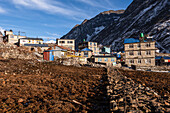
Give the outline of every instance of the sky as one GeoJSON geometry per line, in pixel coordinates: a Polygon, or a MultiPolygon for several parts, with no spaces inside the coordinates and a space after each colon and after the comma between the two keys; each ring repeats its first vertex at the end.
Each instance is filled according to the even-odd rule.
{"type": "Polygon", "coordinates": [[[12,29],[14,32],[14,34],[18,35],[18,31],[20,31],[22,36],[23,35],[28,37],[39,38],[43,38],[45,41],[54,40],[57,38],[60,38],[67,33],[77,24],[81,24],[81,22],[85,19],[90,19],[94,17],[101,12],[111,10],[115,10],[126,9],[130,4],[133,0],[0,0],[0,31],[8,30],[12,29]]]}

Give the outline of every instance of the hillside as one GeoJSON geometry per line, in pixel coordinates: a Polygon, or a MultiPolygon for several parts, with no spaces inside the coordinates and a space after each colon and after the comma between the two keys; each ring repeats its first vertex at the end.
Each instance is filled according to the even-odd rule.
{"type": "MultiPolygon", "coordinates": [[[[111,24],[107,24],[109,25],[101,28],[103,29],[95,35],[90,35],[95,33],[94,30],[89,34],[90,38],[87,38],[87,41],[96,41],[101,44],[106,45],[112,45],[112,49],[116,51],[124,50],[123,49],[123,40],[124,38],[135,37],[139,36],[139,33],[144,32],[142,33],[148,34],[153,37],[155,41],[156,39],[156,45],[160,50],[162,52],[170,53],[170,25],[169,27],[170,21],[170,17],[168,0],[156,0],[158,1],[152,0],[142,0],[144,1],[138,0],[134,0],[125,11],[123,15],[118,19],[111,18],[112,22],[114,20],[111,24]]],[[[77,31],[73,28],[71,31],[72,34],[69,33],[65,36],[61,38],[72,38],[79,42],[82,38],[86,38],[84,36],[80,37],[76,36],[78,35],[73,35],[73,33],[87,35],[87,32],[81,32],[77,31]]],[[[83,26],[81,26],[81,30],[82,29],[86,28],[83,26]]],[[[102,17],[100,20],[103,21],[102,17]]]]}

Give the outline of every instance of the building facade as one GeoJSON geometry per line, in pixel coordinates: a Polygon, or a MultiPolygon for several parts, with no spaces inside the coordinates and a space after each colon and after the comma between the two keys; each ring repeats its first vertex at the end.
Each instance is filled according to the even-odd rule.
{"type": "Polygon", "coordinates": [[[129,66],[133,65],[140,66],[155,66],[155,52],[156,50],[155,45],[155,41],[146,41],[148,40],[140,41],[139,39],[129,38],[130,39],[125,39],[124,42],[125,59],[125,63],[129,66]]]}
{"type": "Polygon", "coordinates": [[[84,43],[79,43],[78,45],[78,49],[81,50],[85,48],[87,48],[91,50],[92,50],[92,55],[98,55],[99,54],[99,50],[97,42],[82,42],[84,43]]]}
{"type": "Polygon", "coordinates": [[[14,44],[17,44],[19,39],[22,38],[26,38],[26,36],[16,35],[14,35],[12,30],[8,31],[4,31],[5,36],[3,38],[3,42],[14,44]]]}
{"type": "Polygon", "coordinates": [[[20,38],[19,41],[19,46],[24,46],[26,44],[43,44],[43,39],[41,38],[20,38]]]}
{"type": "Polygon", "coordinates": [[[3,35],[1,31],[0,33],[0,43],[4,42],[3,41],[3,35]]]}
{"type": "Polygon", "coordinates": [[[103,56],[99,55],[101,56],[95,56],[91,57],[94,58],[94,62],[97,63],[104,63],[108,66],[116,66],[116,57],[114,56],[108,55],[110,56],[103,56]]]}
{"type": "Polygon", "coordinates": [[[66,47],[72,49],[70,50],[75,50],[75,40],[73,39],[57,39],[56,42],[57,45],[66,47]]]}

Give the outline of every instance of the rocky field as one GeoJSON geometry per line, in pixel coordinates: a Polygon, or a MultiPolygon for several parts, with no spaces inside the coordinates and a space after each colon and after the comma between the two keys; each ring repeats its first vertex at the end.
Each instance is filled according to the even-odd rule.
{"type": "Polygon", "coordinates": [[[145,86],[149,87],[153,89],[159,94],[162,96],[166,95],[170,96],[170,73],[166,73],[154,72],[138,71],[135,71],[121,70],[122,74],[132,79],[137,83],[139,83],[145,86]]]}
{"type": "Polygon", "coordinates": [[[131,71],[116,69],[110,69],[110,70],[108,74],[108,79],[109,83],[107,87],[107,92],[108,96],[110,99],[110,111],[114,112],[123,113],[169,113],[170,111],[170,107],[169,88],[169,74],[161,73],[145,72],[147,73],[141,72],[131,71]]]}
{"type": "Polygon", "coordinates": [[[88,111],[99,112],[107,111],[109,110],[107,101],[106,97],[106,93],[105,84],[108,84],[102,80],[107,71],[103,68],[97,68],[81,67],[81,68],[70,66],[56,65],[56,63],[41,63],[36,61],[30,60],[5,59],[1,59],[0,62],[0,112],[37,112],[41,113],[48,112],[84,112],[88,111]]]}
{"type": "Polygon", "coordinates": [[[170,100],[169,95],[170,87],[170,77],[169,73],[165,73],[147,72],[139,71],[127,70],[112,68],[97,68],[87,67],[81,66],[83,67],[68,66],[60,65],[59,62],[38,62],[37,60],[5,59],[1,58],[0,61],[0,113],[7,112],[22,112],[20,113],[29,112],[36,112],[40,113],[53,112],[59,112],[63,113],[70,112],[101,112],[105,113],[110,112],[119,112],[117,113],[126,112],[170,112],[170,100]]]}

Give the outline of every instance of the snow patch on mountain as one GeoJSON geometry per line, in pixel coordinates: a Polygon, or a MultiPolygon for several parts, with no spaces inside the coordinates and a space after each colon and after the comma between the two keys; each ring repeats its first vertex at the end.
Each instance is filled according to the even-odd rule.
{"type": "Polygon", "coordinates": [[[95,30],[93,34],[91,35],[87,34],[87,38],[86,41],[90,41],[92,37],[96,35],[100,32],[106,27],[103,26],[98,27],[94,28],[95,30]]]}
{"type": "Polygon", "coordinates": [[[104,26],[99,26],[101,27],[96,27],[95,30],[94,34],[97,34],[105,28],[104,26]]]}

